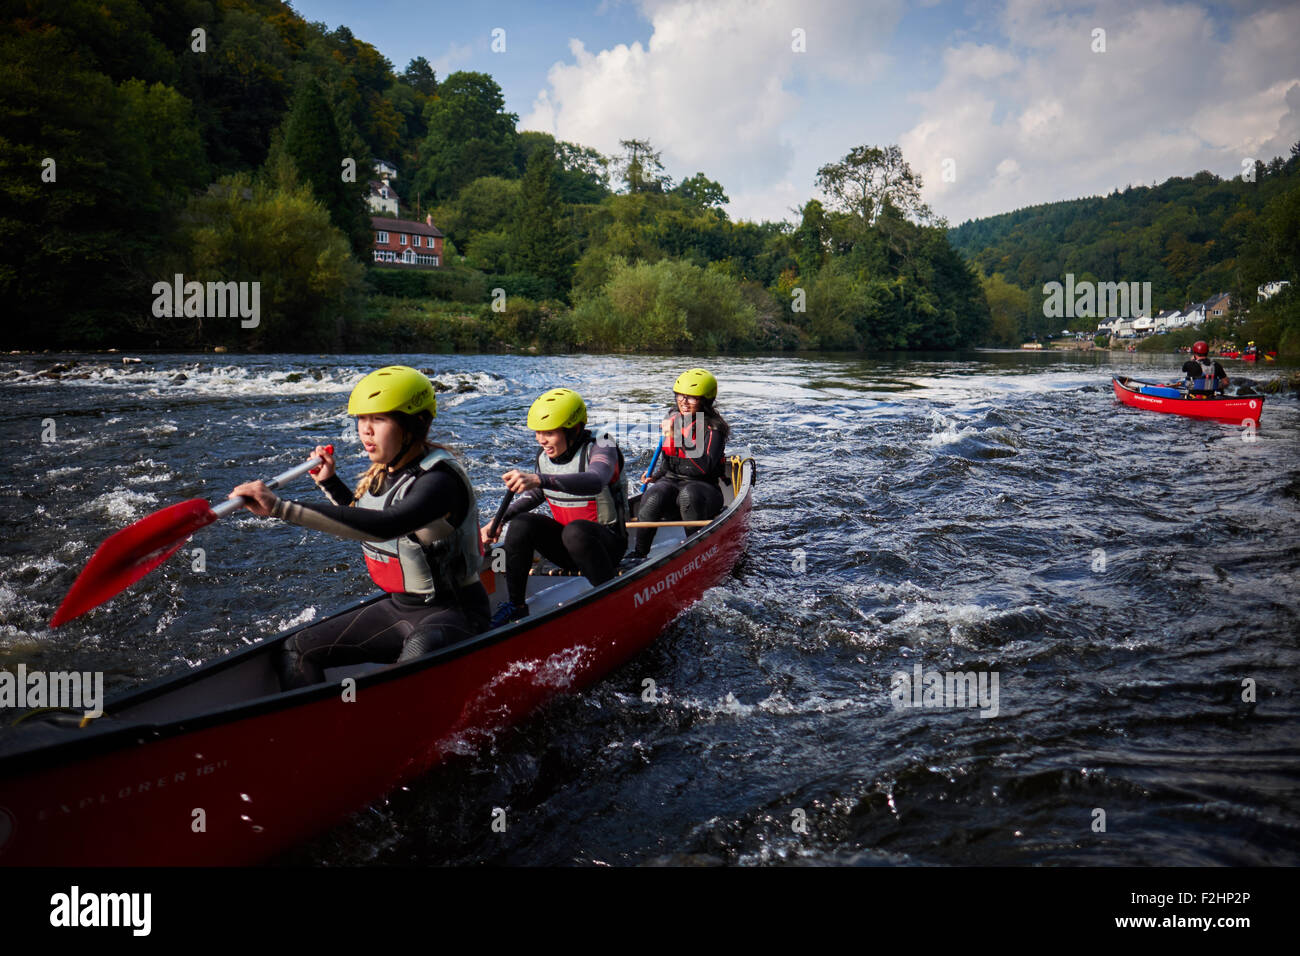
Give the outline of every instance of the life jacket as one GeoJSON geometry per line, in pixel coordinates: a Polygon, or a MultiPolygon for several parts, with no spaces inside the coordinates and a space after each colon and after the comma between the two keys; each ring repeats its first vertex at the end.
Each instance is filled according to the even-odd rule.
{"type": "Polygon", "coordinates": [[[707,444],[722,437],[708,426],[703,414],[698,413],[688,418],[674,411],[662,448],[666,471],[678,477],[689,479],[716,482],[722,475],[724,461],[720,455],[713,474],[703,473],[694,460],[704,456],[711,450],[707,444]],[[683,444],[676,443],[679,437],[683,444]]]}
{"type": "MultiPolygon", "coordinates": [[[[544,495],[556,520],[564,525],[576,520],[589,520],[613,527],[623,534],[628,512],[626,486],[623,477],[624,457],[620,449],[616,448],[618,460],[615,473],[609,484],[593,495],[586,496],[545,489],[544,495]]],[[[577,450],[563,464],[552,461],[542,450],[537,455],[537,474],[542,475],[559,475],[576,474],[586,471],[591,452],[596,443],[595,437],[587,430],[577,450]]],[[[602,439],[612,444],[613,440],[606,435],[602,439]]]]}
{"type": "Polygon", "coordinates": [[[431,596],[436,593],[451,594],[457,589],[477,581],[482,551],[477,521],[478,515],[473,486],[461,465],[444,449],[434,449],[413,468],[404,469],[388,489],[377,495],[365,492],[357,501],[355,506],[379,510],[389,507],[402,499],[419,476],[435,467],[445,467],[460,480],[468,495],[466,515],[458,527],[453,527],[445,516],[409,533],[384,542],[361,542],[367,568],[374,583],[387,592],[431,596]]]}
{"type": "Polygon", "coordinates": [[[1215,374],[1215,362],[1208,358],[1195,360],[1200,366],[1202,373],[1199,377],[1194,378],[1191,386],[1192,390],[1201,391],[1217,391],[1222,389],[1222,381],[1215,374]]]}

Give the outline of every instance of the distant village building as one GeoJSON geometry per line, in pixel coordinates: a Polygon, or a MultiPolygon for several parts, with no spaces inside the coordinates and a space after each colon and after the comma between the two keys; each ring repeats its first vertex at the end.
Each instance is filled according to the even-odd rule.
{"type": "Polygon", "coordinates": [[[440,267],[444,235],[434,226],[431,215],[423,222],[384,217],[371,217],[374,234],[373,258],[375,262],[383,262],[401,265],[440,267]]]}
{"type": "Polygon", "coordinates": [[[397,168],[391,163],[382,159],[376,161],[374,165],[374,171],[377,177],[386,182],[397,179],[397,168]]]}
{"type": "Polygon", "coordinates": [[[385,180],[370,180],[369,185],[368,204],[371,211],[377,215],[383,215],[395,218],[399,215],[398,196],[394,188],[385,180]]]}
{"type": "Polygon", "coordinates": [[[1205,302],[1200,302],[1189,306],[1183,310],[1182,320],[1180,324],[1184,326],[1198,326],[1204,323],[1206,319],[1206,312],[1207,306],[1205,302]]]}
{"type": "Polygon", "coordinates": [[[1231,296],[1227,293],[1218,293],[1206,301],[1206,310],[1208,318],[1220,318],[1226,316],[1231,307],[1231,296]]]}
{"type": "Polygon", "coordinates": [[[1162,311],[1154,318],[1152,332],[1159,332],[1178,327],[1181,316],[1181,310],[1173,309],[1168,309],[1162,311]]]}
{"type": "Polygon", "coordinates": [[[1291,284],[1288,280],[1280,280],[1276,281],[1271,281],[1259,286],[1257,291],[1259,300],[1266,300],[1277,294],[1284,288],[1291,284]]]}

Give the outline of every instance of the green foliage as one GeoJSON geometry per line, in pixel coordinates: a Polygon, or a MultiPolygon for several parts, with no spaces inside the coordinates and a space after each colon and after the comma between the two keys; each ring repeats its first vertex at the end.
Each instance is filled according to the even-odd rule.
{"type": "Polygon", "coordinates": [[[224,178],[189,202],[181,218],[177,248],[162,277],[168,280],[173,272],[183,273],[187,281],[260,282],[260,323],[256,328],[242,329],[238,319],[154,318],[141,320],[148,331],[192,344],[217,343],[254,349],[289,350],[339,346],[343,323],[354,312],[361,289],[362,268],[350,255],[346,240],[330,223],[328,214],[305,185],[287,185],[265,179],[255,182],[246,173],[224,178]]]}
{"type": "MultiPolygon", "coordinates": [[[[1222,291],[1232,292],[1234,301],[1252,309],[1257,284],[1294,275],[1300,242],[1287,238],[1285,196],[1300,186],[1300,159],[1256,165],[1256,181],[1224,180],[1205,172],[1190,178],[1172,178],[1158,186],[1130,188],[1103,198],[1081,199],[1036,206],[965,223],[949,231],[952,244],[986,274],[999,273],[1037,299],[1044,284],[1073,273],[1077,280],[1152,282],[1153,311],[1182,307],[1222,291]]],[[[1044,319],[1028,331],[1038,334],[1048,331],[1057,321],[1044,319]]]]}
{"type": "Polygon", "coordinates": [[[363,157],[358,164],[356,181],[348,184],[342,177],[344,159],[349,158],[345,150],[329,104],[315,80],[307,80],[295,93],[292,105],[268,158],[268,166],[291,164],[300,179],[307,184],[318,201],[328,210],[331,221],[348,239],[354,252],[363,257],[372,246],[368,209],[365,203],[368,160],[363,157]]]}
{"type": "Polygon", "coordinates": [[[528,161],[510,234],[510,263],[514,271],[534,276],[547,282],[554,291],[567,284],[573,258],[572,242],[560,228],[562,206],[556,181],[555,161],[549,147],[535,150],[528,161]]]}
{"type": "Polygon", "coordinates": [[[584,347],[613,350],[684,349],[706,351],[739,346],[751,340],[756,328],[754,307],[745,300],[738,282],[718,270],[708,270],[680,261],[666,260],[656,263],[629,264],[623,261],[613,261],[610,278],[599,292],[581,301],[573,312],[577,341],[584,347]]]}
{"type": "Polygon", "coordinates": [[[468,251],[479,233],[505,230],[514,218],[520,195],[521,181],[495,176],[476,179],[463,188],[454,200],[435,206],[431,212],[440,230],[468,251]]]}
{"type": "Polygon", "coordinates": [[[14,29],[8,25],[0,34],[0,114],[6,118],[0,129],[0,301],[7,318],[3,339],[10,347],[56,347],[110,343],[122,328],[121,315],[148,308],[153,262],[164,248],[169,215],[189,191],[203,184],[207,169],[190,103],[170,86],[138,80],[115,81],[91,67],[96,58],[73,44],[73,33],[53,28],[14,29]]]}
{"type": "Polygon", "coordinates": [[[488,286],[484,275],[476,270],[458,266],[449,266],[437,269],[393,268],[373,267],[367,270],[367,281],[374,294],[398,298],[425,298],[449,302],[481,302],[486,298],[488,286]]]}
{"type": "Polygon", "coordinates": [[[704,173],[700,172],[682,181],[673,192],[686,200],[690,204],[704,208],[714,208],[724,206],[730,201],[726,194],[722,185],[705,177],[704,173]]]}
{"type": "Polygon", "coordinates": [[[502,90],[488,74],[462,71],[450,74],[439,87],[437,98],[430,102],[425,113],[428,135],[423,146],[423,162],[414,178],[415,184],[432,199],[443,200],[454,198],[465,185],[483,176],[508,175],[513,166],[516,114],[505,112],[502,90]]]}

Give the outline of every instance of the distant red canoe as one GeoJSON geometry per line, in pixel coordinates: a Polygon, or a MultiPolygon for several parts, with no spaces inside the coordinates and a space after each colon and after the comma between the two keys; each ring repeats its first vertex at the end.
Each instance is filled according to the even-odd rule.
{"type": "Polygon", "coordinates": [[[314,835],[455,754],[467,754],[559,693],[580,691],[641,652],[682,612],[727,577],[745,548],[756,465],[736,457],[722,483],[726,507],[710,524],[689,538],[679,528],[661,529],[647,560],[594,590],[580,577],[529,577],[530,616],[399,665],[365,665],[327,670],[328,682],[282,693],[273,665],[273,651],[292,631],[107,701],[104,715],[79,728],[77,719],[30,719],[0,741],[0,866],[242,865],[266,859],[314,835]],[[355,679],[352,696],[341,692],[343,678],[355,679]]]}
{"type": "Polygon", "coordinates": [[[1133,407],[1238,425],[1251,421],[1258,427],[1264,400],[1263,396],[1224,397],[1219,398],[1175,396],[1176,389],[1123,377],[1113,377],[1113,387],[1116,397],[1123,403],[1133,407]]]}

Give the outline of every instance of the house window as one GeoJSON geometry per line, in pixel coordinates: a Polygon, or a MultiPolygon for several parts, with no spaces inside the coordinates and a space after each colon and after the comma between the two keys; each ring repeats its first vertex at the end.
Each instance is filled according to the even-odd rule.
{"type": "Polygon", "coordinates": [[[378,250],[374,250],[373,255],[374,261],[379,262],[384,260],[384,255],[382,251],[378,250]]]}
{"type": "Polygon", "coordinates": [[[408,238],[408,234],[400,234],[399,244],[404,246],[407,245],[408,238]]]}
{"type": "Polygon", "coordinates": [[[421,246],[421,236],[417,234],[413,236],[413,244],[416,248],[421,246]]]}
{"type": "Polygon", "coordinates": [[[376,231],[376,244],[387,244],[389,241],[389,234],[385,231],[376,231]]]}
{"type": "Polygon", "coordinates": [[[438,256],[432,256],[428,258],[430,258],[434,266],[440,265],[440,260],[438,256]]]}
{"type": "Polygon", "coordinates": [[[402,261],[409,264],[415,261],[415,255],[409,247],[402,255],[402,261]]]}

